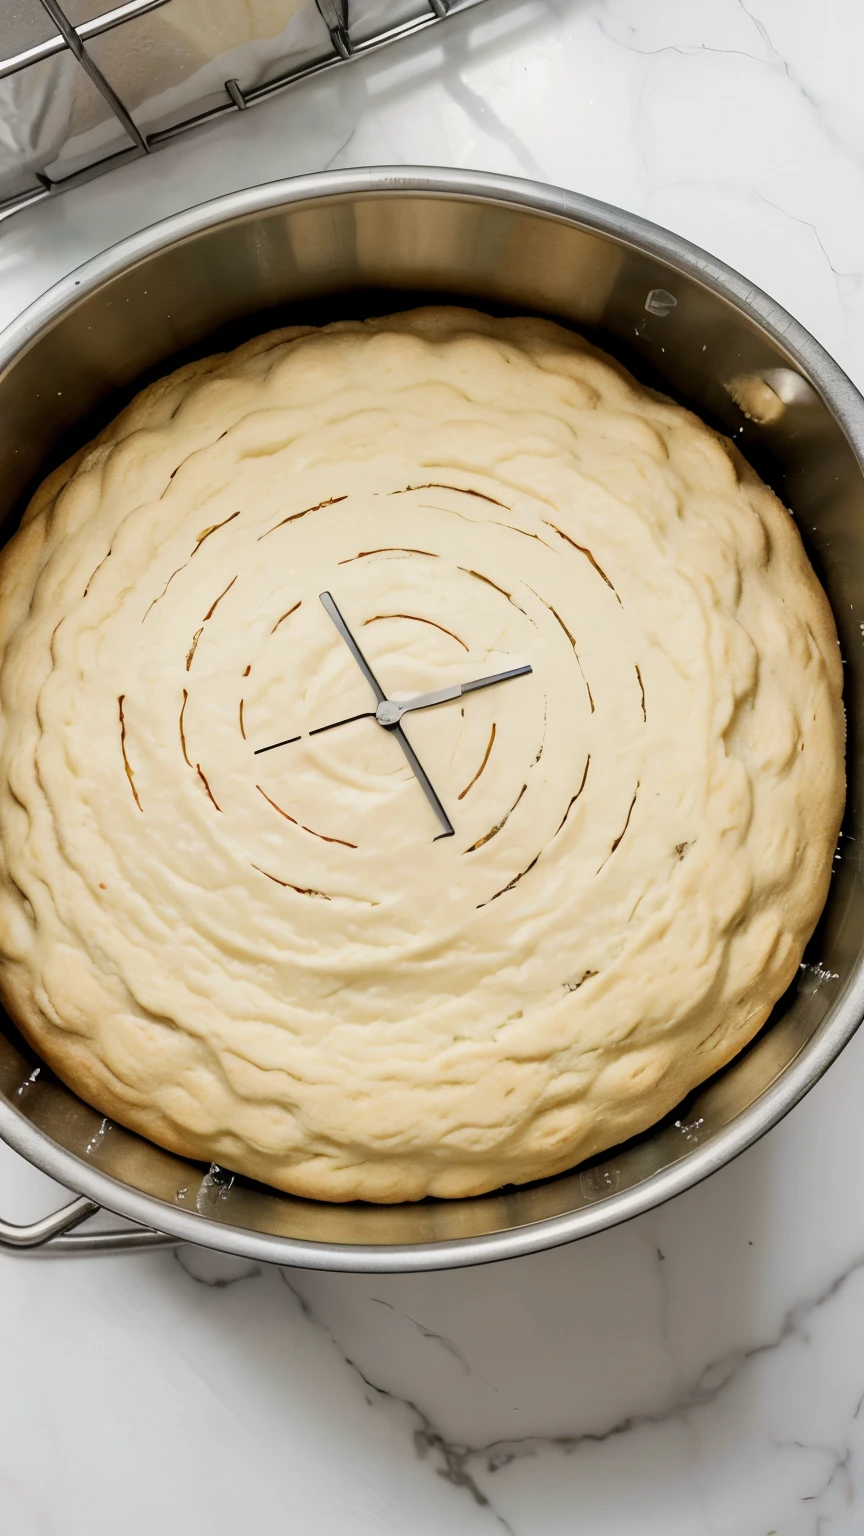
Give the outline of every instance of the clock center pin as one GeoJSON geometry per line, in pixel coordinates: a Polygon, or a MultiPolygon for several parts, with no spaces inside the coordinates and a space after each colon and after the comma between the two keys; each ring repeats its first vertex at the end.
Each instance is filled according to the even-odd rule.
{"type": "Polygon", "coordinates": [[[383,727],[390,728],[398,724],[402,713],[402,707],[394,700],[385,699],[378,704],[375,714],[376,721],[383,727]]]}

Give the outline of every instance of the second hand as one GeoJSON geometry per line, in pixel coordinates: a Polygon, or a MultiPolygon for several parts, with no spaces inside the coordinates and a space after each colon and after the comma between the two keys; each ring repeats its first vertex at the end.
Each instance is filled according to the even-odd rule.
{"type": "MultiPolygon", "coordinates": [[[[362,719],[371,718],[397,738],[413,772],[424,791],[443,829],[439,837],[454,836],[455,831],[437,794],[402,728],[401,721],[405,713],[427,709],[467,694],[532,672],[531,665],[524,665],[462,684],[401,700],[388,699],[330,593],[319,593],[321,602],[352,654],[376,698],[376,710],[362,712],[308,731],[310,737],[362,719]]],[[[302,735],[296,735],[254,750],[255,756],[302,740],[302,735]]]]}

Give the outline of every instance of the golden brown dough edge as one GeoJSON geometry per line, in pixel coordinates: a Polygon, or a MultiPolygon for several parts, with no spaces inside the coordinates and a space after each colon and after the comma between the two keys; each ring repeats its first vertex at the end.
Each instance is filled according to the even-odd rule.
{"type": "Polygon", "coordinates": [[[136,431],[154,425],[172,414],[171,405],[182,403],[191,385],[198,379],[237,365],[284,342],[312,333],[317,328],[309,326],[289,326],[275,329],[257,337],[229,352],[218,352],[182,365],[138,391],[129,403],[97,434],[78,449],[43,480],[30,499],[21,518],[21,529],[49,510],[66,486],[74,477],[86,456],[96,449],[114,444],[136,431]]]}
{"type": "MultiPolygon", "coordinates": [[[[328,1156],[280,1166],[268,1154],[257,1155],[252,1148],[216,1137],[194,1140],[149,1106],[132,1107],[113,1089],[108,1075],[101,1077],[92,1072],[92,1056],[75,1051],[75,1039],[52,1028],[36,1004],[27,978],[13,978],[8,971],[0,977],[0,998],[30,1045],[66,1087],[102,1115],[169,1152],[202,1164],[214,1163],[291,1196],[336,1204],[355,1202],[386,1205],[416,1202],[428,1198],[463,1199],[488,1195],[506,1186],[519,1186],[566,1173],[599,1154],[613,1152],[600,1120],[593,1135],[567,1144],[546,1156],[499,1158],[488,1164],[449,1165],[418,1179],[417,1168],[409,1163],[377,1163],[336,1169],[328,1156]]],[[[773,980],[770,997],[753,1014],[742,1008],[743,1022],[703,1054],[677,1061],[657,1085],[616,1103],[618,1135],[615,1146],[650,1129],[679,1105],[687,1096],[735,1058],[762,1028],[777,999],[793,981],[801,956],[797,946],[773,980]]],[[[814,910],[819,917],[830,878],[828,870],[814,910]]]]}
{"type": "MultiPolygon", "coordinates": [[[[90,1057],[80,1057],[73,1038],[54,1030],[39,1009],[28,984],[0,974],[0,995],[23,1035],[62,1082],[93,1108],[172,1153],[201,1162],[216,1162],[293,1196],[339,1203],[357,1200],[383,1204],[417,1201],[429,1196],[453,1199],[488,1194],[505,1184],[518,1185],[560,1174],[610,1148],[600,1125],[593,1136],[569,1145],[554,1156],[501,1160],[493,1165],[450,1166],[422,1182],[411,1165],[378,1163],[334,1170],[331,1159],[322,1157],[297,1165],[274,1165],[269,1156],[214,1138],[196,1142],[150,1106],[132,1107],[121,1098],[108,1079],[94,1075],[90,1057]]],[[[187,364],[142,390],[104,430],[50,474],[37,490],[22,517],[22,527],[50,508],[88,453],[160,418],[176,395],[182,397],[193,380],[315,331],[317,327],[287,327],[260,335],[236,350],[187,364]]],[[[811,566],[794,520],[729,439],[712,432],[734,463],[739,479],[760,501],[781,552],[798,570],[816,628],[815,638],[838,700],[842,689],[842,671],[833,612],[811,566]]],[[[762,1027],[774,1003],[770,1000],[740,1028],[698,1059],[679,1062],[651,1092],[635,1096],[628,1106],[618,1103],[622,1140],[651,1128],[689,1093],[734,1058],[762,1027]]],[[[579,335],[556,323],[530,321],[604,363],[631,387],[643,388],[621,365],[579,335]]],[[[495,321],[480,312],[452,306],[447,319],[480,320],[484,334],[500,334],[495,321]]],[[[772,999],[779,997],[792,980],[801,956],[797,947],[784,968],[786,979],[772,986],[772,999]]],[[[443,307],[405,313],[428,320],[434,334],[438,317],[447,313],[443,307]]],[[[830,863],[818,902],[814,892],[812,930],[824,905],[830,874],[830,863]]],[[[845,797],[840,791],[832,847],[842,818],[845,797]]],[[[506,326],[516,343],[524,317],[506,326]]],[[[838,750],[842,759],[843,722],[838,717],[838,750]]],[[[711,431],[694,412],[683,411],[704,430],[711,431]]],[[[382,328],[405,315],[382,316],[382,328]]],[[[654,399],[665,400],[664,396],[645,389],[654,399]]],[[[363,329],[360,324],[348,322],[345,327],[363,329]]]]}

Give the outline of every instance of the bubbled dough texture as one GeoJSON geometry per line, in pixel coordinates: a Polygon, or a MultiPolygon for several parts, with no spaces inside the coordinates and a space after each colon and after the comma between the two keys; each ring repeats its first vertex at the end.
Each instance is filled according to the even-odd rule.
{"type": "Polygon", "coordinates": [[[429,308],[378,320],[278,331],[159,381],[41,488],[0,564],[2,583],[2,989],[27,1035],[61,1077],[101,1111],[177,1152],[219,1163],[305,1197],[383,1201],[464,1196],[554,1173],[649,1126],[751,1039],[791,979],[824,901],[843,799],[841,669],[832,617],[789,515],[731,448],[685,410],[648,392],[581,339],[550,323],[429,308]],[[455,822],[456,837],[435,842],[437,824],[395,740],[368,719],[256,758],[252,749],[369,708],[368,688],[317,597],[330,588],[388,692],[416,693],[530,661],[533,675],[408,718],[407,732],[455,822]]]}

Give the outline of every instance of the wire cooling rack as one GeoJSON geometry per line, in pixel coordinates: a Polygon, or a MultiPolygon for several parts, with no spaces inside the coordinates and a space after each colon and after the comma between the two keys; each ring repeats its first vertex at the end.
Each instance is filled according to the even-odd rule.
{"type": "MultiPolygon", "coordinates": [[[[353,61],[479,4],[482,0],[387,0],[370,11],[357,0],[313,0],[306,1],[314,22],[299,50],[286,45],[284,67],[279,66],[279,38],[270,42],[276,71],[257,83],[244,83],[241,71],[201,93],[203,100],[182,102],[165,123],[149,124],[136,92],[130,100],[124,87],[125,70],[111,70],[99,56],[108,33],[124,33],[120,53],[114,48],[112,59],[142,54],[139,22],[156,11],[169,23],[196,0],[131,0],[106,11],[94,0],[11,0],[11,14],[5,23],[0,15],[0,142],[6,119],[6,160],[0,159],[0,218],[148,154],[179,135],[227,113],[243,111],[302,80],[353,61]],[[95,133],[83,137],[84,153],[68,153],[76,110],[48,148],[40,151],[38,140],[43,122],[64,98],[72,99],[88,92],[90,115],[102,119],[95,133]],[[36,144],[26,142],[29,121],[36,125],[36,144]],[[8,51],[22,40],[29,45],[8,51]]],[[[159,94],[159,57],[155,61],[150,95],[159,94]]],[[[216,68],[221,54],[217,51],[204,62],[216,68]]],[[[298,7],[286,0],[286,21],[298,7]]],[[[228,46],[226,64],[240,52],[228,46]]]]}

